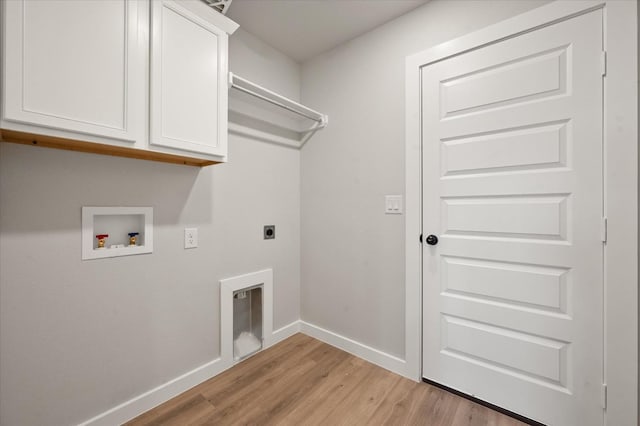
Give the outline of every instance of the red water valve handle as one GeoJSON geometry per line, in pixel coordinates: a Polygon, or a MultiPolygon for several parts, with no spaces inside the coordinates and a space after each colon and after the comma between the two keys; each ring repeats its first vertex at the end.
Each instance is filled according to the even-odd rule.
{"type": "Polygon", "coordinates": [[[96,235],[97,240],[98,239],[102,239],[107,238],[110,236],[107,234],[100,234],[96,235]]]}

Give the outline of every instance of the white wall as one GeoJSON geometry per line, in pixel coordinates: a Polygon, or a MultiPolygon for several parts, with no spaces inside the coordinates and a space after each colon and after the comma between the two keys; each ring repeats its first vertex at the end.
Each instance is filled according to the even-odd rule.
{"type": "MultiPolygon", "coordinates": [[[[219,356],[219,279],[270,267],[274,270],[274,330],[299,319],[300,239],[300,156],[298,151],[231,135],[229,163],[201,169],[136,160],[0,143],[0,425],[62,425],[79,423],[212,360],[219,356]],[[81,262],[81,206],[154,206],[154,254],[81,262]],[[199,249],[183,250],[183,231],[186,226],[199,228],[199,249]],[[262,225],[276,224],[277,239],[266,241],[262,239],[262,225]]],[[[297,99],[301,72],[297,64],[240,30],[230,40],[230,70],[255,78],[297,99]]]]}
{"type": "Polygon", "coordinates": [[[403,358],[405,349],[404,332],[404,216],[384,215],[384,194],[404,194],[405,99],[404,94],[405,56],[420,51],[544,4],[546,0],[523,0],[517,1],[433,0],[425,5],[377,29],[306,62],[302,70],[302,99],[304,103],[330,116],[330,125],[313,138],[302,150],[302,279],[301,302],[303,320],[392,355],[403,358]]]}

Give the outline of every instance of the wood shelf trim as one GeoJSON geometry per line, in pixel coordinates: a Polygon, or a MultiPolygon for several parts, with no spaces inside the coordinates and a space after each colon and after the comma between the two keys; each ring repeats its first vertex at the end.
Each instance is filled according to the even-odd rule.
{"type": "Polygon", "coordinates": [[[130,158],[199,167],[203,167],[220,163],[216,161],[200,159],[189,157],[143,150],[134,148],[130,148],[57,137],[4,129],[0,129],[0,141],[5,142],[73,151],[130,158]]]}

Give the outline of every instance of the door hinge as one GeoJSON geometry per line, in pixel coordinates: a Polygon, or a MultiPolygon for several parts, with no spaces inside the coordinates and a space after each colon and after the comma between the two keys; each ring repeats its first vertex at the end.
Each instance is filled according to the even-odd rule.
{"type": "Polygon", "coordinates": [[[607,407],[607,386],[606,384],[602,384],[601,397],[601,404],[603,409],[606,409],[607,407]]]}
{"type": "Polygon", "coordinates": [[[607,68],[607,55],[606,51],[602,51],[601,54],[601,72],[602,76],[606,76],[607,68]]]}
{"type": "Polygon", "coordinates": [[[601,241],[605,243],[607,242],[607,233],[608,221],[606,217],[604,217],[602,218],[601,227],[601,241]]]}

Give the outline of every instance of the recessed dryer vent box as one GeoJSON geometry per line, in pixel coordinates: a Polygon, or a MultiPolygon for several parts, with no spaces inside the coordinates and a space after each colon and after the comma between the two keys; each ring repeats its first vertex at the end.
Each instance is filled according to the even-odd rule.
{"type": "Polygon", "coordinates": [[[273,340],[273,270],[267,269],[220,280],[221,358],[224,365],[231,365],[271,345],[273,340]]]}
{"type": "Polygon", "coordinates": [[[153,207],[82,207],[82,259],[84,260],[152,253],[153,249],[153,207]]]}

